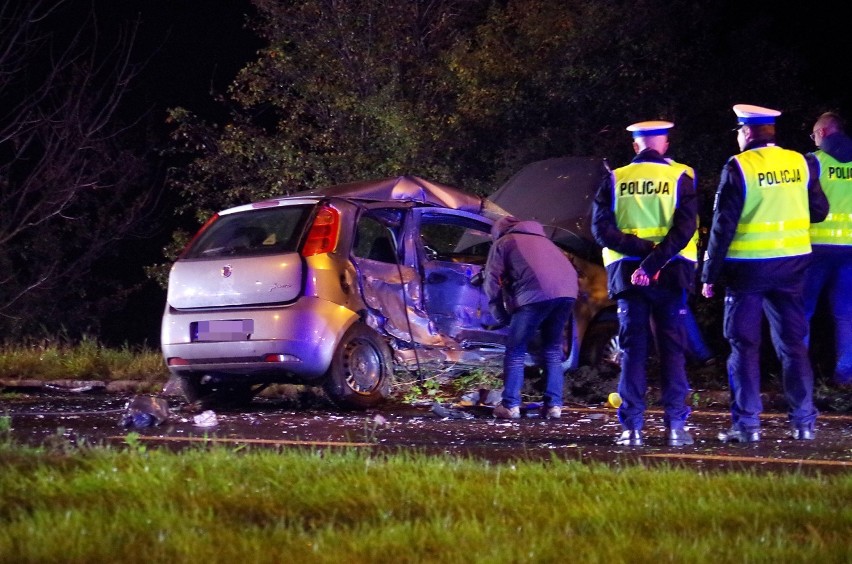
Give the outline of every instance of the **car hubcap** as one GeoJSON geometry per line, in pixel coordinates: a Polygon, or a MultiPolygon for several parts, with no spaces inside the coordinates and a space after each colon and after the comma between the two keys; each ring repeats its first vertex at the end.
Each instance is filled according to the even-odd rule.
{"type": "Polygon", "coordinates": [[[351,343],[347,348],[345,368],[347,386],[357,393],[365,394],[371,392],[379,384],[382,374],[382,364],[380,355],[370,343],[361,340],[351,343]]]}

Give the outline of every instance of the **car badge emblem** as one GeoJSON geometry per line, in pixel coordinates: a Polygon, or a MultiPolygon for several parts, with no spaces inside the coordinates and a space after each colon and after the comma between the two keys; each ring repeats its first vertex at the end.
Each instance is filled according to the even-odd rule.
{"type": "Polygon", "coordinates": [[[232,269],[231,265],[224,265],[221,270],[221,272],[222,276],[226,278],[230,277],[232,273],[232,269]]]}

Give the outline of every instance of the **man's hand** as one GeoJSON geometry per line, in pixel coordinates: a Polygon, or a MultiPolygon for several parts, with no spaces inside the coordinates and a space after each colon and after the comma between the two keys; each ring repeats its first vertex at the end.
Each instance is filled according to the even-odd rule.
{"type": "Polygon", "coordinates": [[[650,282],[650,279],[646,272],[640,267],[633,272],[631,276],[631,284],[638,286],[649,286],[650,282]]]}
{"type": "Polygon", "coordinates": [[[704,283],[702,287],[702,295],[706,298],[712,298],[714,295],[714,291],[713,284],[710,284],[704,283]]]}

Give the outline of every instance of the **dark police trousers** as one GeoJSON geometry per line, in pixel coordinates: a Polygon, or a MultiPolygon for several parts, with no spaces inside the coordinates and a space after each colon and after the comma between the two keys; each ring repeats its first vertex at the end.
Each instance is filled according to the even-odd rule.
{"type": "Polygon", "coordinates": [[[651,286],[634,288],[617,295],[619,323],[619,341],[623,351],[621,375],[617,389],[623,401],[618,411],[618,417],[624,428],[638,430],[643,428],[647,386],[646,362],[649,354],[650,338],[650,319],[654,323],[660,361],[662,399],[665,426],[682,430],[690,411],[686,404],[686,396],[689,390],[685,369],[684,351],[686,344],[685,322],[686,306],[684,291],[651,286]]]}
{"type": "Polygon", "coordinates": [[[724,335],[732,346],[727,367],[732,396],[731,413],[733,426],[741,431],[757,430],[760,426],[759,415],[763,408],[760,393],[760,351],[762,327],[762,317],[764,313],[768,319],[772,341],[782,367],[782,382],[789,409],[789,420],[798,428],[813,428],[817,415],[813,402],[813,371],[809,360],[805,337],[807,329],[805,318],[801,283],[790,287],[779,287],[761,291],[746,292],[727,289],[725,301],[724,335]]]}

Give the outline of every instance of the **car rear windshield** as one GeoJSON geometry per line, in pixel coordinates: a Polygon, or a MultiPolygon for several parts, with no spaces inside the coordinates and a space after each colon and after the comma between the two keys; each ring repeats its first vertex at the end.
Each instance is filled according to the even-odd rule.
{"type": "Polygon", "coordinates": [[[205,230],[187,251],[183,258],[205,258],[229,256],[249,256],[293,252],[297,252],[305,224],[313,209],[314,205],[290,205],[235,213],[222,216],[205,230]]]}

